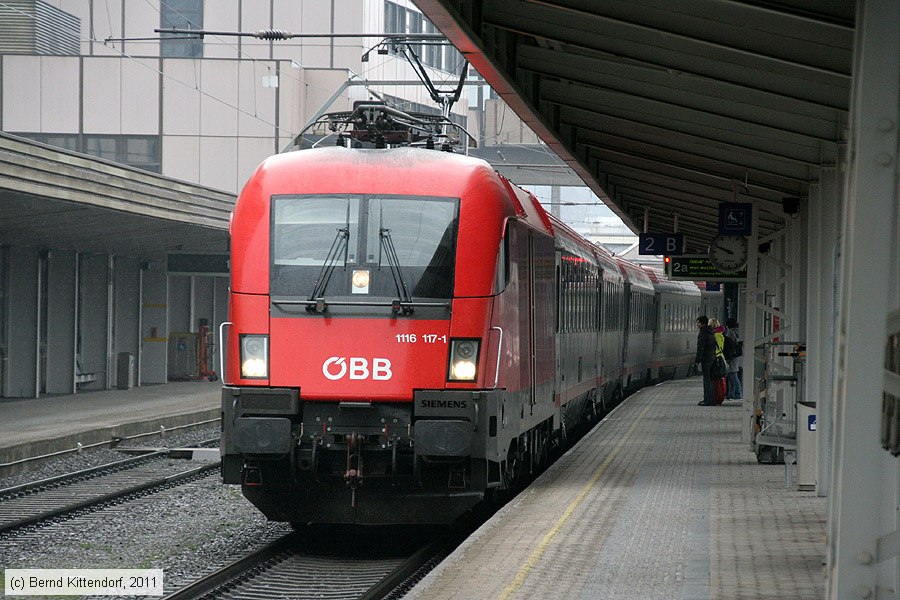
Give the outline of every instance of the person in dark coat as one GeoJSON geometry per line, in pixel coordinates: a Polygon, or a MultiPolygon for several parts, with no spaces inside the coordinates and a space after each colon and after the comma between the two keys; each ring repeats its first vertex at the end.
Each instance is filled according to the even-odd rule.
{"type": "Polygon", "coordinates": [[[716,358],[716,350],[717,346],[713,330],[709,325],[709,320],[707,316],[702,315],[697,318],[696,323],[698,330],[697,346],[695,362],[700,364],[703,380],[703,399],[697,404],[700,406],[711,406],[715,405],[715,395],[711,372],[712,365],[716,358]]]}

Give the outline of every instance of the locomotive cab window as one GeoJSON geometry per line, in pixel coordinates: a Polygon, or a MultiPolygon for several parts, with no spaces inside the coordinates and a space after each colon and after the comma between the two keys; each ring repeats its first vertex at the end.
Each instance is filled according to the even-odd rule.
{"type": "Polygon", "coordinates": [[[291,197],[273,197],[271,248],[271,292],[273,296],[304,297],[313,294],[330,298],[345,297],[364,302],[366,298],[393,299],[398,297],[397,274],[413,298],[446,299],[452,296],[455,261],[458,214],[458,200],[449,198],[333,196],[314,196],[291,197]]]}
{"type": "Polygon", "coordinates": [[[499,294],[503,292],[509,283],[510,277],[509,239],[509,227],[508,224],[500,241],[495,270],[494,287],[494,293],[499,294]]]}

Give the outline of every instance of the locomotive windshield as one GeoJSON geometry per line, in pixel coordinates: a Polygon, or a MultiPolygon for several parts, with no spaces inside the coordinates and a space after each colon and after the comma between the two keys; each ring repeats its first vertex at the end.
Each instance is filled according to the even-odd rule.
{"type": "Polygon", "coordinates": [[[272,270],[271,293],[275,296],[308,296],[313,293],[331,298],[346,296],[364,302],[366,298],[393,299],[404,294],[398,292],[398,276],[412,298],[447,299],[452,296],[458,215],[458,200],[442,198],[396,197],[351,197],[323,196],[285,197],[273,197],[272,220],[272,270]],[[333,267],[330,277],[323,276],[333,267]]]}

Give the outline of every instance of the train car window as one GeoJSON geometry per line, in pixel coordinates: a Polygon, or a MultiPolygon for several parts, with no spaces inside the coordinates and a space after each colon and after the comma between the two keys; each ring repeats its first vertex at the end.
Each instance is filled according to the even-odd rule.
{"type": "Polygon", "coordinates": [[[583,323],[583,295],[582,290],[583,264],[576,263],[575,274],[576,274],[575,289],[576,313],[576,323],[575,330],[580,332],[584,330],[583,323]]]}
{"type": "Polygon", "coordinates": [[[587,284],[588,270],[587,263],[583,263],[580,270],[581,274],[579,286],[580,288],[580,311],[581,331],[589,331],[588,310],[588,303],[587,284]]]}
{"type": "Polygon", "coordinates": [[[572,264],[569,262],[566,269],[566,281],[567,311],[567,323],[566,330],[571,333],[574,329],[575,314],[575,310],[573,277],[574,277],[572,264]]]}
{"type": "Polygon", "coordinates": [[[601,327],[603,331],[607,331],[608,310],[609,298],[607,286],[607,282],[604,280],[601,285],[602,285],[601,312],[601,327]]]}
{"type": "Polygon", "coordinates": [[[604,283],[602,276],[602,271],[598,275],[598,280],[596,286],[597,295],[595,311],[597,316],[598,331],[603,331],[603,324],[604,298],[603,287],[604,283]]]}
{"type": "Polygon", "coordinates": [[[615,331],[618,327],[618,315],[620,299],[618,293],[618,287],[613,283],[611,283],[610,288],[611,297],[610,312],[610,330],[615,331]]]}
{"type": "Polygon", "coordinates": [[[640,332],[643,331],[643,294],[639,293],[634,296],[634,309],[629,318],[634,331],[640,332]]]}
{"type": "Polygon", "coordinates": [[[581,307],[581,284],[580,280],[581,276],[581,266],[576,263],[574,269],[573,293],[574,309],[574,319],[573,330],[577,332],[582,330],[581,307]]]}
{"type": "Polygon", "coordinates": [[[561,262],[559,267],[560,277],[560,292],[559,296],[560,316],[560,330],[563,334],[567,331],[568,321],[567,323],[568,308],[567,299],[568,301],[567,288],[567,263],[561,262]]]}
{"type": "Polygon", "coordinates": [[[509,238],[509,229],[508,225],[499,245],[495,270],[494,289],[494,293],[498,294],[504,291],[509,283],[510,275],[509,238]]]}
{"type": "Polygon", "coordinates": [[[664,303],[662,307],[661,322],[662,320],[662,329],[665,333],[669,331],[669,323],[668,319],[669,313],[669,308],[668,303],[664,303]]]}
{"type": "Polygon", "coordinates": [[[636,292],[632,292],[629,303],[628,311],[626,315],[626,320],[629,331],[636,332],[639,330],[638,323],[639,314],[638,307],[639,296],[636,292]]]}
{"type": "Polygon", "coordinates": [[[567,325],[566,330],[570,333],[574,331],[576,318],[575,313],[576,309],[574,287],[574,268],[571,262],[569,262],[566,269],[567,275],[566,291],[568,308],[567,313],[567,325]]]}
{"type": "Polygon", "coordinates": [[[556,331],[557,333],[561,332],[561,317],[563,308],[562,303],[561,271],[561,267],[558,263],[555,268],[556,274],[556,295],[557,299],[556,324],[556,331]]]}
{"type": "Polygon", "coordinates": [[[604,286],[605,300],[604,325],[604,331],[610,331],[613,329],[612,316],[612,311],[614,303],[614,299],[612,293],[612,286],[609,282],[605,282],[604,286]]]}

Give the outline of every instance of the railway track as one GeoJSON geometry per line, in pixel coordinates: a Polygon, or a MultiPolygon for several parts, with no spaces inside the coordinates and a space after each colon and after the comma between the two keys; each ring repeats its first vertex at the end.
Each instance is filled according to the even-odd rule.
{"type": "Polygon", "coordinates": [[[409,587],[442,560],[465,536],[461,533],[449,534],[414,551],[378,556],[377,550],[369,556],[348,556],[344,553],[321,554],[309,547],[296,532],[282,537],[166,596],[163,600],[272,600],[282,598],[301,600],[380,600],[393,597],[392,592],[409,587]]]}
{"type": "Polygon", "coordinates": [[[64,475],[24,484],[0,490],[0,534],[6,534],[69,515],[116,504],[169,487],[185,483],[207,475],[219,469],[219,461],[186,468],[184,462],[168,458],[168,450],[163,450],[141,456],[64,475]]]}

